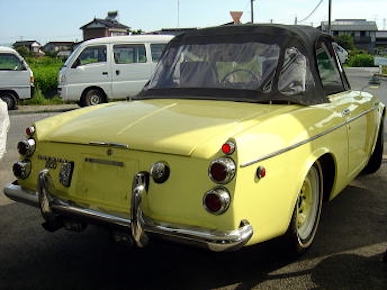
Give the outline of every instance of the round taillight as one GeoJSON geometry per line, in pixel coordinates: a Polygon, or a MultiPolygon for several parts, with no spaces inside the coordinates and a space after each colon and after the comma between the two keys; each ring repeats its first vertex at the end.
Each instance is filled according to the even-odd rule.
{"type": "Polygon", "coordinates": [[[170,169],[168,165],[164,162],[157,162],[153,164],[150,170],[150,174],[152,177],[155,183],[161,184],[167,181],[170,175],[170,169]]]}
{"type": "Polygon", "coordinates": [[[32,136],[35,132],[35,127],[33,126],[26,128],[26,135],[28,136],[32,136]]]}
{"type": "Polygon", "coordinates": [[[209,167],[209,176],[212,181],[216,183],[225,184],[231,181],[233,178],[235,174],[236,167],[234,161],[230,158],[220,158],[211,162],[210,166],[209,167]]]}
{"type": "Polygon", "coordinates": [[[34,139],[30,138],[30,139],[20,141],[17,145],[17,149],[20,155],[25,156],[31,156],[34,152],[36,147],[36,143],[34,139]]]}
{"type": "Polygon", "coordinates": [[[234,143],[229,141],[222,145],[222,152],[227,155],[230,155],[234,153],[235,149],[235,147],[236,147],[234,143]]]}
{"type": "Polygon", "coordinates": [[[13,168],[13,172],[15,176],[16,177],[22,179],[26,179],[29,175],[31,171],[31,162],[28,160],[23,160],[25,161],[21,161],[14,163],[13,168]]]}
{"type": "Polygon", "coordinates": [[[203,205],[208,212],[213,213],[211,214],[219,215],[225,212],[229,207],[231,200],[230,194],[229,193],[226,188],[220,187],[212,190],[208,192],[204,195],[203,201],[203,205]]]}

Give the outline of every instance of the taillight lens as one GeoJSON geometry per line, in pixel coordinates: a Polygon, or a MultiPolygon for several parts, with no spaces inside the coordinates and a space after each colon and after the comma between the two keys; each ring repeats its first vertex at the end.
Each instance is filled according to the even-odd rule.
{"type": "Polygon", "coordinates": [[[31,171],[31,162],[28,160],[25,160],[17,162],[13,165],[13,172],[15,176],[16,177],[22,179],[26,179],[29,175],[31,171]]]}
{"type": "Polygon", "coordinates": [[[35,131],[35,127],[33,126],[26,128],[26,135],[30,137],[34,135],[35,131]]]}
{"type": "Polygon", "coordinates": [[[227,155],[230,155],[234,153],[236,147],[235,143],[234,143],[230,141],[226,142],[226,143],[222,145],[222,152],[227,155]]]}
{"type": "Polygon", "coordinates": [[[231,197],[227,189],[223,187],[219,187],[207,192],[204,196],[203,201],[203,205],[206,210],[211,213],[217,215],[219,215],[225,212],[229,208],[231,200],[231,197]]]}
{"type": "Polygon", "coordinates": [[[36,143],[34,139],[32,138],[29,139],[20,141],[17,145],[17,149],[20,155],[25,156],[31,156],[35,151],[36,147],[36,143]]]}
{"type": "Polygon", "coordinates": [[[235,175],[236,165],[235,167],[235,163],[231,158],[227,158],[223,157],[225,158],[220,158],[213,161],[211,163],[209,167],[209,176],[212,181],[216,183],[224,184],[228,183],[232,180],[235,175]]]}

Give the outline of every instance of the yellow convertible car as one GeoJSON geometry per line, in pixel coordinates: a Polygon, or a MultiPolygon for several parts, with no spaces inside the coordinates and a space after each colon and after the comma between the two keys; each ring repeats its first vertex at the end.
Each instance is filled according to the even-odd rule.
{"type": "MultiPolygon", "coordinates": [[[[38,207],[44,219],[43,227],[50,232],[62,228],[81,232],[88,224],[98,224],[110,228],[116,240],[127,240],[142,248],[150,240],[160,237],[180,243],[201,246],[214,251],[233,250],[279,237],[291,253],[303,253],[311,244],[317,231],[323,202],[332,199],[360,173],[373,173],[381,166],[383,147],[383,121],[385,106],[371,94],[351,89],[329,36],[309,27],[277,25],[236,25],[202,29],[177,36],[168,45],[153,76],[138,97],[128,102],[110,103],[68,112],[37,122],[26,130],[26,138],[17,144],[21,159],[12,166],[17,180],[5,188],[5,194],[11,199],[38,207]]],[[[136,59],[138,53],[134,50],[124,57],[136,59]]]]}

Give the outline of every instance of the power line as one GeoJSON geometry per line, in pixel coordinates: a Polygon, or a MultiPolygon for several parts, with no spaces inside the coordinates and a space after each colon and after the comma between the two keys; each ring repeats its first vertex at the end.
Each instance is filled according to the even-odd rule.
{"type": "Polygon", "coordinates": [[[320,1],[316,6],[311,12],[308,16],[303,19],[297,22],[299,23],[303,22],[307,20],[313,15],[323,2],[325,0],[320,0],[320,1]]]}

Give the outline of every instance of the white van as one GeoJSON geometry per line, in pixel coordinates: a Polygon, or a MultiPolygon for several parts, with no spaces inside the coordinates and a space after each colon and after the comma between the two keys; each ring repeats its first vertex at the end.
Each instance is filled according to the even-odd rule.
{"type": "Polygon", "coordinates": [[[15,109],[17,104],[18,100],[24,99],[28,99],[32,97],[32,92],[34,84],[33,74],[31,70],[25,61],[14,49],[0,46],[0,97],[7,105],[9,109],[15,109]]]}
{"type": "Polygon", "coordinates": [[[134,96],[138,94],[149,79],[166,45],[174,37],[169,35],[138,35],[134,36],[125,36],[100,38],[87,41],[78,46],[65,63],[59,74],[58,84],[58,90],[61,97],[64,101],[78,101],[81,106],[95,105],[101,103],[106,102],[110,99],[121,99],[134,96]]]}

